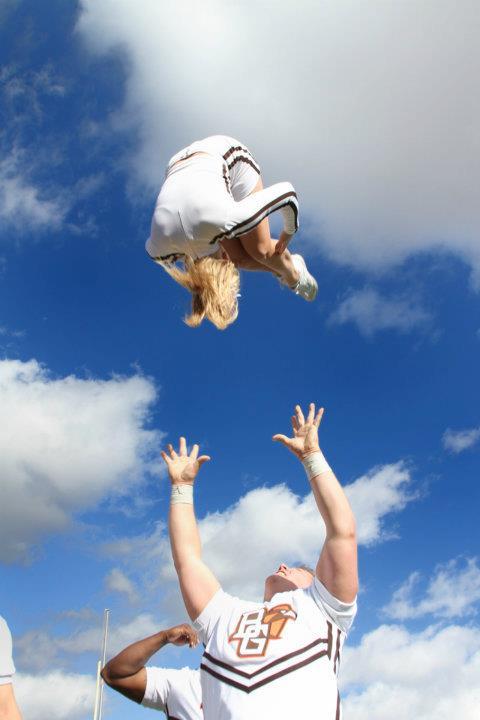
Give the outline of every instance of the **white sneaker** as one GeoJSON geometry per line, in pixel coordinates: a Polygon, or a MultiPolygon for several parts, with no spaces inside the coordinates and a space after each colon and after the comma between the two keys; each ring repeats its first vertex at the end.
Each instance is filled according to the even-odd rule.
{"type": "Polygon", "coordinates": [[[299,274],[299,279],[296,285],[291,288],[295,293],[302,296],[306,301],[313,301],[316,297],[318,290],[318,286],[316,280],[308,271],[303,257],[299,254],[292,254],[291,257],[294,267],[299,274]]]}

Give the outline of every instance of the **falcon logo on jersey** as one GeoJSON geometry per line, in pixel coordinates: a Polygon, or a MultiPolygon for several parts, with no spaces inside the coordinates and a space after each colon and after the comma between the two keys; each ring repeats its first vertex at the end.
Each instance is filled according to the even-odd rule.
{"type": "Polygon", "coordinates": [[[261,608],[257,610],[244,612],[241,616],[235,631],[229,638],[229,642],[237,642],[237,656],[242,657],[256,657],[265,655],[270,640],[279,639],[287,622],[291,620],[295,621],[298,615],[289,604],[281,604],[271,608],[261,608]]]}

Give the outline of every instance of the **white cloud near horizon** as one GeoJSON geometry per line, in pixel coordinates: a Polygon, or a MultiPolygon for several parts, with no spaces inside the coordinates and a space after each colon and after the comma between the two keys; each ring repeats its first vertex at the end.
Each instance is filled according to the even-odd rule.
{"type": "Polygon", "coordinates": [[[2,477],[2,502],[0,508],[0,561],[10,562],[27,558],[32,546],[47,534],[63,531],[69,526],[75,514],[92,507],[107,497],[127,492],[141,482],[147,472],[158,470],[152,462],[152,453],[160,441],[161,433],[147,429],[150,409],[156,398],[156,389],[149,379],[137,374],[130,377],[114,377],[107,380],[78,378],[73,376],[55,378],[36,361],[2,360],[0,364],[0,421],[3,429],[0,438],[0,473],[2,477]]]}
{"type": "Polygon", "coordinates": [[[431,315],[424,309],[407,298],[403,297],[384,297],[376,289],[369,287],[349,292],[331,314],[328,321],[331,325],[342,325],[348,323],[352,323],[356,325],[359,331],[364,337],[371,338],[379,331],[392,330],[404,333],[417,329],[425,328],[431,320],[431,315]]]}
{"type": "Polygon", "coordinates": [[[346,645],[343,655],[340,676],[344,715],[350,720],[409,720],[414,717],[424,720],[451,720],[454,716],[466,720],[477,720],[480,703],[480,628],[454,625],[443,628],[432,626],[418,633],[412,633],[402,626],[392,625],[382,625],[371,632],[364,635],[356,648],[346,645]]]}
{"type": "Polygon", "coordinates": [[[19,673],[15,676],[14,685],[16,697],[24,720],[83,720],[90,715],[93,707],[95,695],[95,676],[76,673],[69,673],[59,670],[54,670],[43,674],[35,675],[19,673]]]}
{"type": "Polygon", "coordinates": [[[471,266],[473,283],[480,288],[480,207],[477,194],[480,177],[480,148],[477,131],[480,121],[480,96],[472,91],[480,61],[477,27],[480,10],[475,0],[427,0],[417,3],[376,0],[361,4],[352,0],[306,0],[300,6],[281,0],[273,5],[250,0],[240,3],[206,0],[202,3],[146,0],[133,4],[127,0],[82,0],[77,30],[92,53],[106,55],[116,52],[124,59],[126,97],[114,116],[113,128],[136,132],[139,144],[130,159],[137,185],[157,190],[168,156],[195,139],[219,132],[236,136],[249,145],[263,167],[266,183],[289,178],[299,191],[304,230],[313,248],[321,249],[329,258],[365,271],[381,271],[398,264],[413,254],[440,250],[453,253],[471,266]]]}
{"type": "Polygon", "coordinates": [[[475,606],[480,602],[480,568],[476,558],[469,558],[463,562],[459,559],[455,559],[437,567],[422,596],[416,591],[421,581],[422,577],[419,572],[412,573],[409,577],[394,593],[391,600],[382,611],[389,617],[400,621],[431,615],[437,618],[459,618],[475,614],[477,610],[475,606]]]}
{"type": "Polygon", "coordinates": [[[480,427],[479,427],[460,430],[455,430],[448,428],[443,435],[442,440],[443,446],[445,449],[457,454],[474,446],[480,439],[480,427]]]}

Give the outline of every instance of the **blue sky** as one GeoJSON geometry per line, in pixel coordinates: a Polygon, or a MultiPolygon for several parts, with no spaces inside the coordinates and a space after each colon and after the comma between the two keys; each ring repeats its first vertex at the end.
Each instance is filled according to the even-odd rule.
{"type": "MultiPolygon", "coordinates": [[[[344,662],[343,681],[346,720],[442,717],[439,704],[473,720],[478,698],[472,681],[480,663],[478,528],[480,421],[478,411],[480,232],[477,197],[480,104],[470,91],[478,50],[474,32],[475,3],[424,3],[420,10],[388,3],[306,3],[293,38],[289,4],[272,21],[267,5],[207,3],[167,3],[96,0],[74,3],[9,1],[0,9],[2,125],[0,131],[0,411],[4,429],[0,466],[4,495],[1,510],[2,611],[16,637],[17,691],[26,720],[89,717],[103,607],[112,608],[111,651],[184,616],[175,588],[165,532],[169,488],[158,458],[163,443],[184,434],[212,456],[199,481],[196,501],[207,557],[228,590],[254,597],[269,567],[280,561],[314,560],[323,537],[300,466],[269,438],[288,429],[292,405],[313,400],[327,407],[320,434],[323,450],[349,492],[359,525],[361,583],[360,608],[344,662]],[[224,333],[206,325],[192,331],[181,322],[188,298],[143,252],[152,209],[168,157],[190,141],[216,132],[237,136],[251,147],[268,182],[291,180],[300,192],[301,230],[294,242],[320,283],[319,299],[311,305],[283,290],[270,276],[243,273],[239,320],[224,333]],[[412,678],[401,669],[413,656],[424,672],[412,678]],[[439,680],[448,675],[455,689],[447,698],[439,680]],[[425,687],[439,705],[422,706],[425,687]],[[242,40],[244,27],[252,28],[248,54],[242,40]],[[400,706],[392,711],[388,699],[395,691],[400,706]],[[446,650],[454,644],[455,662],[446,650]]],[[[109,692],[105,715],[120,719],[145,713],[109,692]]],[[[198,655],[166,649],[160,662],[177,666],[198,661],[198,655]]]]}

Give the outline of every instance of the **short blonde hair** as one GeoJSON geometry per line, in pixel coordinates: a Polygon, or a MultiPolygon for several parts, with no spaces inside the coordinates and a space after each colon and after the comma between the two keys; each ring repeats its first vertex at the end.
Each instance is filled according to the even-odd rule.
{"type": "Polygon", "coordinates": [[[234,264],[228,259],[218,259],[210,256],[194,260],[186,256],[184,263],[184,271],[172,264],[159,263],[172,278],[192,294],[192,312],[184,318],[185,323],[191,327],[198,327],[206,317],[218,329],[225,329],[236,320],[238,313],[238,302],[237,298],[240,285],[240,275],[234,264]]]}

